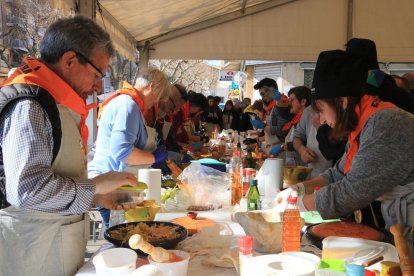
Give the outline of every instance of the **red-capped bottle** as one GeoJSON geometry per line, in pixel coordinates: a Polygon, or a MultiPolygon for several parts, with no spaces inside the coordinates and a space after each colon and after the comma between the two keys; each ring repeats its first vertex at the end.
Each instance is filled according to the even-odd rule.
{"type": "Polygon", "coordinates": [[[253,237],[249,236],[242,236],[240,237],[239,246],[239,254],[240,276],[244,276],[242,268],[243,266],[243,261],[244,261],[249,258],[253,257],[253,237]]]}

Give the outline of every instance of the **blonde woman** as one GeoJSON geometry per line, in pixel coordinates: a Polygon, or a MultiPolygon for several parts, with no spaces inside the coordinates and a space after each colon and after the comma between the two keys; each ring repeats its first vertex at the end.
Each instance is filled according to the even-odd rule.
{"type": "MultiPolygon", "coordinates": [[[[161,99],[170,97],[171,89],[171,85],[162,72],[154,68],[149,68],[141,71],[136,80],[134,87],[125,82],[122,89],[118,90],[110,97],[102,103],[99,115],[99,128],[96,143],[96,148],[94,157],[88,166],[88,174],[91,176],[99,175],[112,170],[121,172],[126,171],[137,173],[138,166],[149,165],[163,161],[167,158],[167,152],[164,147],[157,147],[155,129],[146,126],[143,115],[147,110],[151,108],[161,99]]],[[[107,227],[109,223],[109,212],[101,212],[107,227]]]]}

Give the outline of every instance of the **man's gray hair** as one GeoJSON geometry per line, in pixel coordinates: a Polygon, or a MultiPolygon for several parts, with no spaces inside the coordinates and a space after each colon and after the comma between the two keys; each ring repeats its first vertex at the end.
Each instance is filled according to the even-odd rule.
{"type": "MultiPolygon", "coordinates": [[[[69,18],[63,18],[56,21],[49,26],[40,44],[40,59],[47,64],[53,64],[57,63],[63,54],[71,50],[80,53],[90,59],[94,52],[99,49],[105,51],[110,57],[115,52],[111,40],[110,35],[95,22],[91,19],[81,16],[76,16],[69,18]]],[[[86,61],[79,60],[84,64],[86,61]]]]}

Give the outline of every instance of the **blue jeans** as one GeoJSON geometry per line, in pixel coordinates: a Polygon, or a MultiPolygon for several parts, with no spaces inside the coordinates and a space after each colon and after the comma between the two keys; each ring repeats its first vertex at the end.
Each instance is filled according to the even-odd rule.
{"type": "Polygon", "coordinates": [[[106,228],[109,228],[110,212],[110,210],[102,207],[97,206],[97,208],[101,215],[106,228]]]}

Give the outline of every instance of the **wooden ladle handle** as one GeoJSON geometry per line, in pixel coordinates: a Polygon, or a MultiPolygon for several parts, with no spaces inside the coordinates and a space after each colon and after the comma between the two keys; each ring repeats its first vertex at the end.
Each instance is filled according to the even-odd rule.
{"type": "Polygon", "coordinates": [[[400,264],[401,270],[404,276],[414,276],[414,260],[411,260],[408,246],[406,238],[404,236],[404,226],[400,224],[395,224],[390,227],[390,231],[393,235],[394,237],[394,241],[400,260],[400,264]]]}

